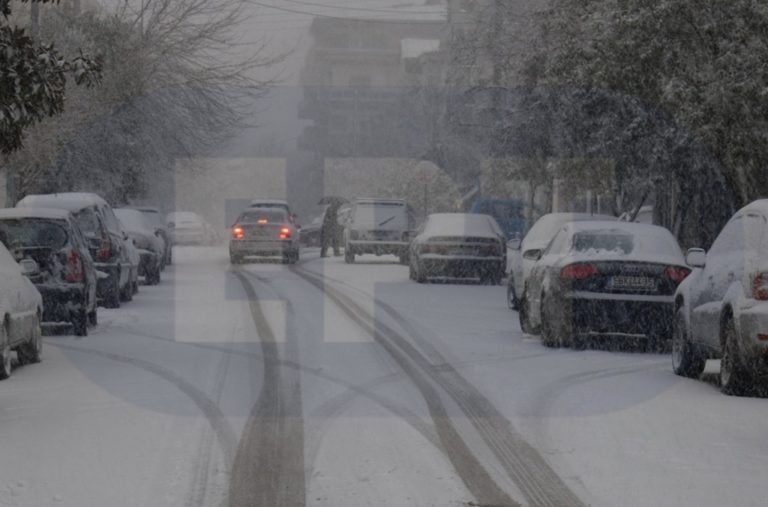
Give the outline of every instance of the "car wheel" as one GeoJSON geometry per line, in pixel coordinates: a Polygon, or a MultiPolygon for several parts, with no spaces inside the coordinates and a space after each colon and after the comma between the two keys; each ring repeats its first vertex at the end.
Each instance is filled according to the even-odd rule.
{"type": "Polygon", "coordinates": [[[75,336],[83,337],[88,335],[88,319],[87,310],[83,308],[74,313],[71,323],[73,328],[73,332],[75,336]]]}
{"type": "Polygon", "coordinates": [[[550,304],[547,299],[546,295],[542,295],[542,304],[540,317],[541,327],[541,340],[543,345],[550,348],[556,348],[560,346],[561,341],[561,337],[559,334],[559,327],[553,322],[553,318],[547,310],[550,304]]]}
{"type": "Polygon", "coordinates": [[[345,263],[350,264],[355,262],[355,255],[354,250],[350,247],[345,247],[344,257],[345,263]]]}
{"type": "Polygon", "coordinates": [[[519,304],[519,309],[518,313],[520,325],[522,332],[526,334],[535,334],[536,331],[533,327],[530,322],[530,310],[529,303],[527,295],[527,289],[525,289],[519,304]]]}
{"type": "Polygon", "coordinates": [[[104,305],[106,308],[115,309],[120,308],[121,304],[120,301],[120,293],[119,282],[120,276],[119,271],[110,287],[104,299],[104,305]]]}
{"type": "Polygon", "coordinates": [[[417,283],[423,284],[427,282],[427,278],[423,268],[418,261],[416,261],[415,274],[415,279],[417,283]]]}
{"type": "Polygon", "coordinates": [[[129,281],[129,282],[120,292],[120,298],[122,302],[127,302],[132,301],[133,297],[133,281],[129,281]]]}
{"type": "Polygon", "coordinates": [[[752,386],[752,376],[747,368],[743,365],[736,345],[737,335],[733,321],[730,317],[723,325],[724,340],[723,353],[721,361],[720,378],[721,389],[725,394],[741,396],[750,394],[752,386]]]}
{"type": "Polygon", "coordinates": [[[38,313],[37,318],[37,322],[34,324],[30,340],[21,347],[18,352],[19,361],[23,364],[30,364],[39,363],[42,358],[42,332],[40,326],[40,316],[38,313]]]}
{"type": "Polygon", "coordinates": [[[416,281],[416,277],[415,270],[413,262],[409,260],[409,279],[412,280],[416,281]]]}
{"type": "Polygon", "coordinates": [[[7,333],[7,327],[3,326],[0,338],[2,341],[0,345],[0,381],[10,377],[12,368],[11,361],[11,350],[7,333]]]}
{"type": "Polygon", "coordinates": [[[131,282],[131,289],[134,295],[138,293],[139,291],[139,285],[138,280],[135,280],[131,282]]]}
{"type": "Polygon", "coordinates": [[[97,308],[95,308],[90,312],[88,314],[88,320],[91,326],[95,326],[98,325],[98,315],[97,308]]]}
{"type": "Polygon", "coordinates": [[[156,266],[147,274],[146,281],[148,285],[157,285],[161,282],[161,278],[159,266],[156,266]]]}
{"type": "Polygon", "coordinates": [[[514,286],[513,281],[510,277],[507,287],[507,305],[510,310],[518,310],[519,306],[519,302],[515,294],[514,286]]]}

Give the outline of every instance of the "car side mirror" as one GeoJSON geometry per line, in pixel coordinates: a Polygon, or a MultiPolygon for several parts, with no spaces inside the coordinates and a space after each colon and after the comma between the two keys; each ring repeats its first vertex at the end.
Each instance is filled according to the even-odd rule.
{"type": "Polygon", "coordinates": [[[507,247],[512,250],[516,251],[521,249],[521,240],[518,238],[514,238],[507,241],[507,247]]]}
{"type": "Polygon", "coordinates": [[[692,248],[687,251],[685,260],[688,266],[694,268],[704,268],[706,264],[706,253],[704,249],[700,248],[692,248]]]}
{"type": "Polygon", "coordinates": [[[33,276],[39,274],[39,266],[37,262],[33,259],[25,258],[20,261],[19,264],[20,265],[22,274],[28,276],[33,276]]]}
{"type": "Polygon", "coordinates": [[[523,254],[523,258],[528,260],[537,261],[541,259],[542,257],[543,251],[540,249],[532,249],[525,251],[523,254]]]}

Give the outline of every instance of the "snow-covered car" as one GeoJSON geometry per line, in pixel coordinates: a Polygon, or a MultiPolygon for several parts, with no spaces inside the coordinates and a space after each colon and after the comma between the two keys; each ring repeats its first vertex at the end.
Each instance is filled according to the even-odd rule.
{"type": "Polygon", "coordinates": [[[26,274],[41,294],[43,302],[42,321],[54,323],[65,322],[71,323],[74,334],[78,336],[87,336],[89,323],[97,324],[97,299],[96,295],[97,275],[87,244],[80,231],[73,216],[66,210],[37,208],[0,209],[0,236],[16,261],[22,262],[28,260],[34,261],[37,269],[26,274]]]}
{"type": "Polygon", "coordinates": [[[97,270],[106,274],[106,277],[99,277],[97,284],[98,299],[108,308],[120,308],[120,295],[131,284],[130,273],[130,264],[124,244],[127,239],[110,205],[102,198],[96,194],[90,193],[73,192],[63,193],[25,196],[16,206],[20,208],[51,208],[67,210],[73,214],[81,231],[86,239],[97,270]]]}
{"type": "Polygon", "coordinates": [[[644,340],[649,350],[655,350],[671,338],[674,309],[674,295],[678,286],[690,272],[676,239],[667,229],[653,225],[607,221],[582,221],[565,224],[541,253],[528,278],[520,304],[520,323],[524,332],[531,333],[540,328],[543,343],[548,346],[571,346],[575,349],[583,349],[595,337],[608,337],[629,341],[644,340]]]}
{"type": "Polygon", "coordinates": [[[350,263],[354,262],[356,255],[367,254],[374,254],[378,256],[388,254],[398,256],[401,264],[408,264],[408,248],[411,235],[415,227],[415,219],[412,211],[405,200],[399,199],[361,198],[355,200],[352,206],[350,214],[345,218],[344,236],[345,262],[350,263]]]}
{"type": "Polygon", "coordinates": [[[164,220],[164,217],[158,208],[145,206],[135,208],[143,213],[149,225],[154,228],[157,233],[162,239],[164,243],[164,252],[161,265],[161,268],[164,269],[166,265],[172,265],[172,244],[168,228],[164,220]]]}
{"type": "Polygon", "coordinates": [[[708,252],[698,249],[689,250],[685,259],[694,271],[678,289],[675,301],[676,318],[673,339],[673,368],[676,374],[696,378],[703,372],[706,359],[721,358],[720,383],[723,392],[731,394],[748,394],[756,390],[768,371],[768,200],[759,200],[748,205],[736,213],[719,234],[708,252]]]}
{"type": "Polygon", "coordinates": [[[283,263],[290,264],[296,263],[300,256],[300,237],[299,230],[290,220],[288,212],[282,207],[270,208],[260,208],[248,209],[241,213],[232,228],[229,246],[230,259],[232,264],[242,263],[246,257],[256,256],[260,257],[277,256],[282,258],[283,263]]]}
{"type": "Polygon", "coordinates": [[[215,244],[218,239],[216,234],[212,227],[197,213],[185,211],[170,212],[166,218],[166,224],[169,231],[172,243],[179,245],[208,245],[215,244]]]}
{"type": "Polygon", "coordinates": [[[536,258],[549,243],[552,238],[563,225],[572,221],[599,220],[611,220],[615,218],[605,215],[594,215],[586,213],[572,213],[551,213],[544,215],[537,220],[522,240],[512,239],[508,242],[507,258],[508,266],[507,289],[507,302],[510,309],[516,310],[527,279],[533,266],[536,262],[536,258]]]}
{"type": "Polygon", "coordinates": [[[0,320],[0,376],[0,380],[8,378],[11,374],[12,351],[16,351],[19,362],[23,364],[39,362],[41,358],[42,342],[40,325],[43,313],[43,302],[40,293],[24,273],[32,275],[39,270],[34,260],[25,259],[19,265],[5,246],[6,239],[0,232],[0,320]]]}
{"type": "Polygon", "coordinates": [[[495,220],[487,215],[463,213],[442,213],[429,215],[418,231],[410,245],[409,262],[409,277],[421,284],[429,280],[475,279],[481,282],[498,285],[502,280],[506,263],[505,236],[495,220]]]}
{"type": "Polygon", "coordinates": [[[163,240],[156,231],[148,222],[141,211],[128,208],[117,208],[115,213],[130,239],[138,250],[140,258],[138,269],[139,276],[143,276],[147,285],[155,285],[160,283],[161,273],[161,265],[165,248],[163,240]]]}
{"type": "Polygon", "coordinates": [[[285,210],[290,220],[293,224],[295,220],[295,216],[292,211],[289,204],[286,200],[282,199],[255,199],[250,202],[249,208],[280,208],[285,210]]]}

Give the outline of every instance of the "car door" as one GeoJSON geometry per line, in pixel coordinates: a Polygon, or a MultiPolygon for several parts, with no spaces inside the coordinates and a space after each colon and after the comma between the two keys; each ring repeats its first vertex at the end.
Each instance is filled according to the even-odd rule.
{"type": "Polygon", "coordinates": [[[695,284],[691,323],[693,339],[713,348],[719,348],[719,322],[724,298],[731,285],[737,277],[737,273],[742,273],[744,265],[745,233],[745,227],[746,221],[743,215],[737,215],[727,224],[718,236],[707,255],[706,265],[701,275],[695,284]]]}
{"type": "Polygon", "coordinates": [[[0,307],[3,313],[8,315],[10,323],[8,331],[8,337],[11,347],[15,346],[28,336],[35,319],[39,294],[33,284],[22,274],[21,269],[12,256],[4,246],[0,246],[0,295],[0,307]]]}

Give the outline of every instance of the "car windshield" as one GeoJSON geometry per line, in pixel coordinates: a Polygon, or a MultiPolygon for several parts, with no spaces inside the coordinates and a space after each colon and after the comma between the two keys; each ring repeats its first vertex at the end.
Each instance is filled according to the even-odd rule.
{"type": "MultiPolygon", "coordinates": [[[[0,263],[0,506],[45,507],[705,507],[768,506],[768,0],[0,0],[0,205],[3,219],[34,215],[64,220],[81,249],[13,251],[20,262],[0,263]]],[[[32,242],[27,229],[2,234],[32,242]]]]}
{"type": "Polygon", "coordinates": [[[29,248],[42,247],[56,249],[64,247],[67,243],[69,237],[65,227],[60,223],[51,220],[28,218],[30,219],[0,219],[0,236],[9,250],[20,248],[29,248]]]}

